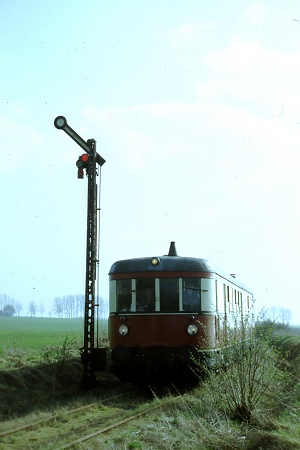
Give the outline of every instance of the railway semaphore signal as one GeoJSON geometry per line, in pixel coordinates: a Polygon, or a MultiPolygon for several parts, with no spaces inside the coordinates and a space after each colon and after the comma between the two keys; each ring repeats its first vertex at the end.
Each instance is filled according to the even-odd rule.
{"type": "Polygon", "coordinates": [[[66,132],[86,153],[80,156],[76,163],[78,170],[78,178],[84,178],[84,168],[87,174],[88,180],[87,217],[86,261],[85,305],[84,326],[84,346],[81,353],[83,365],[82,386],[86,388],[94,387],[96,383],[94,372],[96,368],[96,361],[98,370],[104,370],[106,363],[106,348],[95,348],[94,344],[95,324],[95,305],[95,300],[96,268],[98,263],[97,250],[97,187],[96,178],[98,174],[98,166],[101,166],[106,162],[96,151],[96,142],[93,138],[85,141],[69,126],[64,116],[57,116],[54,121],[54,126],[66,132]]]}
{"type": "MultiPolygon", "coordinates": [[[[82,148],[88,153],[89,155],[91,150],[90,147],[91,142],[89,141],[95,141],[92,139],[88,139],[90,140],[85,141],[69,126],[65,117],[63,116],[59,116],[55,118],[54,122],[54,126],[58,129],[60,129],[64,131],[82,148]]],[[[96,154],[96,163],[97,163],[101,166],[106,162],[97,152],[96,154]]]]}

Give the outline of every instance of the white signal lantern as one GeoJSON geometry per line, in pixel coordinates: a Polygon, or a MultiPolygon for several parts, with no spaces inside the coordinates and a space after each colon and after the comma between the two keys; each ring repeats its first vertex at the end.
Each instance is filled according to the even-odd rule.
{"type": "Polygon", "coordinates": [[[64,129],[67,125],[67,121],[65,117],[63,116],[58,116],[54,121],[54,126],[58,129],[64,129]]]}

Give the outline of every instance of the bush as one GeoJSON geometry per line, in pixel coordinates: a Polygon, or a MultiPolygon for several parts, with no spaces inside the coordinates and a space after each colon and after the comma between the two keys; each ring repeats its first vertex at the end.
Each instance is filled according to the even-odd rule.
{"type": "Polygon", "coordinates": [[[265,329],[263,334],[246,319],[241,326],[235,325],[234,329],[228,329],[224,341],[219,343],[222,349],[215,356],[214,367],[218,369],[214,371],[206,371],[207,376],[206,385],[209,389],[211,400],[215,406],[222,409],[224,413],[228,413],[233,418],[249,424],[252,420],[254,412],[267,405],[269,409],[275,397],[274,393],[282,383],[283,375],[277,364],[279,353],[272,344],[272,327],[265,329]]]}
{"type": "Polygon", "coordinates": [[[70,337],[66,336],[61,346],[48,346],[44,349],[42,357],[42,362],[47,364],[56,365],[56,374],[63,376],[66,366],[67,361],[71,359],[74,355],[75,339],[70,337]]]}

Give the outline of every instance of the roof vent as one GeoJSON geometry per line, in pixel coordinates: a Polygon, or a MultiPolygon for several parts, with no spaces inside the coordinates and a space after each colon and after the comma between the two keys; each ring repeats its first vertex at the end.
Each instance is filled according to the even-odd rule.
{"type": "Polygon", "coordinates": [[[175,243],[176,242],[172,241],[171,240],[170,245],[168,256],[178,256],[177,253],[175,245],[175,243]]]}

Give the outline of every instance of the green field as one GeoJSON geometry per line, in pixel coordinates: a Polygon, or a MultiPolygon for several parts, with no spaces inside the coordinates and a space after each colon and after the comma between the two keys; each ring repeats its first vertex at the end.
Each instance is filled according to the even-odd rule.
{"type": "MultiPolygon", "coordinates": [[[[40,350],[48,346],[56,346],[61,345],[66,338],[72,339],[77,342],[79,347],[83,345],[83,331],[84,325],[83,318],[77,319],[38,318],[24,317],[0,317],[0,356],[9,351],[15,350],[27,352],[31,350],[40,350]]],[[[107,325],[106,321],[101,321],[99,332],[100,337],[107,335],[107,325]]]]}

